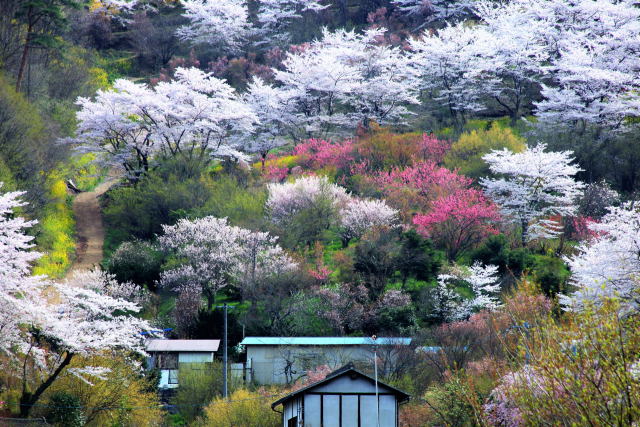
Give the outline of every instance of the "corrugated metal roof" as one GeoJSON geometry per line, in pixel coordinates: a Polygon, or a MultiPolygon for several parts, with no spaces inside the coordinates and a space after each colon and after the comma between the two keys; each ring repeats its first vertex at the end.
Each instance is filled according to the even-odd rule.
{"type": "Polygon", "coordinates": [[[220,342],[220,340],[179,340],[157,339],[152,339],[147,342],[146,349],[150,352],[162,352],[166,351],[173,352],[214,352],[218,350],[220,342]]]}
{"type": "Polygon", "coordinates": [[[246,345],[270,345],[274,346],[289,345],[308,345],[312,346],[333,345],[408,345],[411,343],[411,338],[389,337],[378,337],[375,341],[369,337],[247,337],[239,344],[246,345]]]}

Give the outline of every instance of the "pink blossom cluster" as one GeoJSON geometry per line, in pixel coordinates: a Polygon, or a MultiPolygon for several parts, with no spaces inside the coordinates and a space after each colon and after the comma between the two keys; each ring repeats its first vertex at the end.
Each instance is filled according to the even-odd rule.
{"type": "Polygon", "coordinates": [[[336,144],[330,141],[316,139],[311,139],[306,142],[297,145],[293,150],[293,154],[299,157],[299,164],[305,168],[316,169],[321,169],[327,167],[334,167],[337,169],[347,169],[354,160],[354,150],[353,141],[348,139],[336,144]]]}
{"type": "Polygon", "coordinates": [[[469,188],[462,188],[453,193],[439,198],[432,202],[431,209],[427,214],[414,216],[413,222],[423,234],[439,241],[446,247],[450,258],[454,258],[459,252],[468,249],[490,235],[499,233],[495,225],[500,218],[498,208],[477,189],[469,188]]]}
{"type": "Polygon", "coordinates": [[[438,139],[435,135],[424,133],[419,145],[422,156],[425,160],[429,160],[439,164],[443,162],[444,158],[451,148],[451,142],[444,139],[438,139]]]}
{"type": "Polygon", "coordinates": [[[387,189],[401,189],[409,187],[418,190],[420,195],[429,199],[434,199],[441,194],[446,194],[456,189],[468,187],[472,182],[472,180],[447,169],[439,166],[434,161],[424,161],[403,169],[399,168],[395,168],[389,172],[380,172],[374,177],[375,181],[381,188],[387,189]]]}

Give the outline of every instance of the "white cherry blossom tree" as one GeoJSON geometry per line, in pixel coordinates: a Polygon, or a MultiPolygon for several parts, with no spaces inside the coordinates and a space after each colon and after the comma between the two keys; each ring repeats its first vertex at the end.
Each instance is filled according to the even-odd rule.
{"type": "Polygon", "coordinates": [[[640,211],[637,204],[630,202],[618,207],[612,207],[599,223],[588,224],[591,230],[598,234],[593,240],[581,243],[575,256],[567,257],[566,260],[571,271],[571,284],[575,287],[575,291],[569,295],[562,295],[560,301],[567,310],[581,310],[586,303],[597,303],[600,299],[609,297],[620,298],[625,302],[626,306],[637,308],[640,298],[640,259],[638,255],[640,251],[640,211]]]}
{"type": "Polygon", "coordinates": [[[337,213],[350,202],[351,197],[344,188],[332,183],[325,177],[310,176],[308,177],[302,177],[291,183],[274,183],[268,184],[268,189],[269,195],[266,203],[267,213],[271,221],[277,224],[286,224],[288,220],[301,211],[321,202],[325,201],[329,203],[331,208],[337,213]]]}
{"type": "Polygon", "coordinates": [[[493,310],[500,306],[499,297],[500,287],[498,267],[494,265],[486,265],[476,262],[470,267],[453,265],[447,273],[438,275],[438,283],[431,293],[434,309],[434,317],[449,322],[467,319],[472,313],[482,310],[493,310]],[[455,286],[461,283],[467,284],[474,296],[470,299],[465,299],[455,290],[455,286]]]}
{"type": "Polygon", "coordinates": [[[363,34],[342,30],[331,32],[325,30],[322,38],[295,52],[289,53],[283,64],[283,70],[275,70],[275,78],[282,95],[282,102],[288,124],[296,138],[320,136],[346,129],[352,129],[359,124],[367,126],[370,119],[382,124],[400,122],[408,113],[406,105],[417,103],[414,70],[408,66],[410,58],[397,48],[381,44],[383,29],[367,31],[363,34]]]}
{"type": "Polygon", "coordinates": [[[39,257],[38,253],[31,251],[33,238],[24,232],[36,222],[25,220],[15,214],[15,209],[25,205],[19,199],[21,192],[11,192],[0,195],[0,301],[0,351],[11,361],[18,361],[21,369],[14,371],[11,364],[2,367],[8,375],[16,376],[24,385],[20,400],[22,416],[26,416],[44,393],[66,369],[76,355],[90,356],[108,350],[144,353],[141,332],[149,329],[147,322],[135,317],[140,308],[136,303],[108,294],[117,288],[113,282],[105,283],[104,277],[93,275],[80,275],[71,281],[60,283],[49,282],[46,278],[31,276],[31,264],[39,257]]]}
{"type": "Polygon", "coordinates": [[[397,210],[387,205],[384,200],[368,200],[354,199],[345,208],[340,211],[340,234],[345,248],[351,239],[360,237],[366,232],[374,227],[393,226],[397,225],[399,218],[397,210]]]}
{"type": "Polygon", "coordinates": [[[240,137],[249,139],[244,144],[244,150],[251,153],[257,153],[260,157],[263,170],[268,153],[273,149],[284,145],[288,142],[285,138],[291,125],[294,121],[293,115],[287,108],[288,95],[286,91],[267,84],[260,78],[254,78],[243,95],[244,102],[251,107],[259,122],[248,135],[244,134],[240,137]]]}
{"type": "Polygon", "coordinates": [[[163,249],[175,255],[181,264],[163,273],[160,285],[176,290],[179,294],[185,292],[203,295],[207,301],[207,309],[211,309],[215,303],[216,294],[222,289],[233,284],[241,288],[254,286],[257,281],[294,269],[296,265],[277,243],[277,238],[265,233],[257,232],[230,225],[225,217],[221,219],[210,216],[192,221],[183,218],[174,226],[163,226],[164,234],[158,237],[159,243],[163,249]]]}
{"type": "Polygon", "coordinates": [[[268,45],[268,46],[289,44],[291,40],[291,36],[288,31],[291,24],[297,20],[301,19],[304,13],[313,12],[318,12],[327,8],[329,4],[324,0],[258,0],[257,27],[255,31],[260,38],[259,43],[268,45]]]}
{"type": "Polygon", "coordinates": [[[484,74],[479,65],[486,63],[486,59],[493,54],[494,45],[491,34],[482,27],[475,27],[460,23],[454,26],[448,26],[435,33],[425,32],[421,37],[410,41],[413,53],[412,65],[420,77],[420,86],[434,101],[445,104],[452,118],[459,124],[463,124],[469,113],[481,111],[486,108],[482,98],[486,96],[486,84],[479,83],[478,78],[484,74]]]}
{"type": "Polygon", "coordinates": [[[575,180],[574,175],[581,170],[572,163],[573,159],[571,151],[555,152],[547,152],[545,143],[530,147],[520,153],[514,153],[506,149],[493,151],[482,157],[488,164],[492,173],[499,176],[495,178],[485,178],[480,181],[487,195],[499,205],[504,215],[521,228],[521,238],[523,246],[529,241],[540,238],[550,238],[558,235],[561,231],[561,225],[547,218],[553,215],[569,216],[573,214],[577,208],[575,201],[581,194],[583,184],[575,180]]]}
{"type": "Polygon", "coordinates": [[[251,32],[251,26],[246,2],[242,0],[181,0],[181,4],[184,9],[183,16],[190,20],[189,24],[179,28],[177,34],[179,38],[198,44],[206,44],[224,51],[237,51],[247,40],[251,32]]]}
{"type": "Polygon", "coordinates": [[[79,98],[78,127],[76,141],[83,151],[98,153],[108,164],[122,166],[132,179],[152,168],[155,156],[173,157],[184,156],[190,159],[205,162],[212,156],[234,155],[238,151],[228,144],[230,136],[236,133],[252,131],[256,116],[227,83],[195,68],[178,68],[172,81],[159,83],[154,87],[121,79],[115,81],[113,90],[99,90],[95,99],[79,98]]]}

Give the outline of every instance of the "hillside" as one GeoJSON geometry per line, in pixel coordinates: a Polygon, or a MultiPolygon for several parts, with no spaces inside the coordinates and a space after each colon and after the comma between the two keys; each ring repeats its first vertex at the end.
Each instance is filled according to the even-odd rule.
{"type": "Polygon", "coordinates": [[[269,426],[283,423],[269,404],[355,360],[320,346],[300,355],[294,344],[283,344],[269,361],[252,360],[242,339],[250,336],[286,343],[288,338],[321,337],[338,344],[345,337],[378,337],[403,344],[382,347],[360,369],[385,381],[413,397],[400,407],[400,426],[636,425],[640,420],[640,341],[638,323],[640,215],[637,203],[640,185],[640,7],[632,0],[280,0],[8,0],[0,3],[0,396],[0,425],[38,418],[60,426],[269,426]],[[222,347],[206,363],[192,355],[147,359],[148,339],[221,340],[224,334],[223,306],[227,306],[230,396],[224,397],[222,347]],[[274,372],[242,381],[265,367],[274,372]]]}

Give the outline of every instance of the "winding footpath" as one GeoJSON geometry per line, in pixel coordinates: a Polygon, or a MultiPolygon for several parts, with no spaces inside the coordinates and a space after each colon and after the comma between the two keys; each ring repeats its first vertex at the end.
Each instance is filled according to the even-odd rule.
{"type": "Polygon", "coordinates": [[[76,253],[76,259],[66,275],[70,276],[74,271],[86,270],[90,270],[99,265],[103,258],[103,248],[105,233],[99,198],[117,181],[117,176],[110,174],[105,180],[92,191],[79,193],[75,198],[73,202],[73,210],[76,223],[77,242],[76,253]]]}

